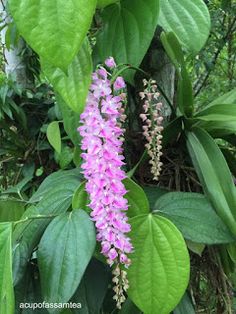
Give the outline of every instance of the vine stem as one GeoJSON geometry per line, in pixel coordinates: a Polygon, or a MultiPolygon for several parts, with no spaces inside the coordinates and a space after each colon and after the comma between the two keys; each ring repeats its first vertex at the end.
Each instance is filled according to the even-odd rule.
{"type": "Polygon", "coordinates": [[[38,216],[26,217],[25,219],[19,220],[13,223],[15,225],[20,224],[18,223],[23,223],[29,221],[39,219],[48,219],[57,217],[59,215],[36,215],[38,216]]]}

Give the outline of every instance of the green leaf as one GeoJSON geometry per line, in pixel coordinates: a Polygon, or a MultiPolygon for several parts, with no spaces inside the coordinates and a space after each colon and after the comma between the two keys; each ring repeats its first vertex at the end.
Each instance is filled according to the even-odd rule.
{"type": "Polygon", "coordinates": [[[22,215],[24,212],[25,203],[16,199],[8,198],[4,199],[0,199],[0,222],[8,222],[15,221],[19,220],[22,215]]]}
{"type": "Polygon", "coordinates": [[[127,191],[128,191],[125,197],[128,200],[129,208],[127,212],[128,217],[132,217],[143,214],[148,214],[150,211],[149,206],[149,202],[147,198],[145,193],[141,187],[132,180],[128,178],[123,181],[123,182],[127,191]]]}
{"type": "Polygon", "coordinates": [[[11,13],[20,33],[28,43],[39,55],[39,56],[55,66],[64,70],[65,71],[78,52],[90,26],[96,5],[97,0],[78,0],[74,1],[46,0],[35,1],[25,0],[27,1],[10,0],[9,3],[11,13]]]}
{"type": "MultiPolygon", "coordinates": [[[[201,111],[195,115],[195,117],[201,120],[206,121],[219,121],[227,123],[228,121],[233,122],[234,122],[236,126],[236,104],[219,104],[215,105],[212,105],[205,108],[201,111]]],[[[236,127],[235,125],[235,129],[236,131],[236,127]]]]}
{"type": "Polygon", "coordinates": [[[193,132],[187,132],[187,145],[191,158],[200,180],[203,186],[204,190],[220,218],[222,219],[232,233],[236,236],[236,190],[230,171],[222,153],[213,139],[205,131],[196,128],[193,132]]]}
{"type": "Polygon", "coordinates": [[[14,314],[14,292],[13,288],[12,267],[12,224],[10,223],[0,223],[0,313],[14,314]]]}
{"type": "Polygon", "coordinates": [[[82,113],[84,108],[88,91],[91,81],[92,66],[92,62],[89,42],[86,38],[79,52],[75,57],[72,62],[69,66],[66,73],[59,68],[54,67],[51,63],[41,59],[42,68],[44,73],[52,84],[56,92],[59,93],[68,106],[75,112],[82,113]]]}
{"type": "Polygon", "coordinates": [[[109,5],[120,1],[121,0],[97,0],[97,8],[103,8],[109,5]]]}
{"type": "Polygon", "coordinates": [[[236,125],[235,121],[200,121],[197,123],[197,127],[199,127],[205,130],[209,133],[215,138],[220,137],[220,138],[226,136],[236,133],[236,125]]]}
{"type": "MultiPolygon", "coordinates": [[[[193,112],[193,92],[191,80],[189,76],[187,71],[185,62],[183,52],[178,39],[172,31],[168,33],[161,33],[161,39],[162,43],[169,57],[175,66],[179,78],[178,85],[178,95],[177,93],[178,101],[178,106],[182,114],[188,117],[191,117],[193,112]]],[[[176,122],[179,121],[177,117],[176,122]]]]}
{"type": "MultiPolygon", "coordinates": [[[[35,206],[30,206],[25,212],[22,218],[30,217],[40,215],[57,215],[65,212],[71,204],[73,194],[80,182],[79,171],[75,169],[68,171],[59,171],[54,173],[46,178],[31,198],[29,202],[35,204],[35,206]]],[[[34,249],[38,244],[43,233],[51,220],[50,218],[36,219],[26,221],[26,222],[17,224],[13,233],[13,271],[15,284],[16,282],[17,284],[24,274],[28,262],[34,249]]]]}
{"type": "Polygon", "coordinates": [[[87,213],[82,210],[73,210],[72,212],[63,214],[54,219],[47,228],[39,244],[38,251],[38,258],[42,289],[45,302],[53,302],[57,303],[62,302],[67,302],[73,295],[80,282],[82,277],[95,249],[96,239],[94,225],[87,213]]]}
{"type": "Polygon", "coordinates": [[[61,136],[60,132],[59,123],[58,121],[54,121],[49,124],[47,130],[47,137],[49,142],[54,149],[60,154],[61,152],[61,136]]]}
{"type": "Polygon", "coordinates": [[[218,104],[236,104],[236,88],[232,90],[215,99],[214,101],[209,104],[209,106],[215,105],[218,104]]]}
{"type": "Polygon", "coordinates": [[[63,123],[65,131],[68,135],[75,146],[78,147],[78,145],[81,141],[81,138],[79,133],[77,130],[77,129],[79,125],[80,117],[80,113],[77,113],[72,110],[58,94],[56,97],[56,99],[57,103],[60,109],[63,119],[63,123]]]}
{"type": "Polygon", "coordinates": [[[229,231],[227,227],[216,213],[207,199],[202,194],[183,192],[170,192],[160,197],[155,204],[154,209],[156,211],[173,222],[183,235],[185,239],[187,239],[197,243],[216,244],[233,242],[236,240],[229,231]]]}
{"type": "Polygon", "coordinates": [[[183,238],[181,234],[178,230],[170,221],[163,217],[150,214],[135,217],[130,219],[132,230],[130,234],[131,240],[135,249],[134,253],[131,255],[132,263],[128,271],[128,277],[130,285],[128,294],[132,301],[145,313],[169,314],[179,302],[187,286],[189,278],[189,258],[187,249],[183,238]]]}
{"type": "Polygon", "coordinates": [[[80,309],[74,313],[78,314],[100,314],[103,301],[107,292],[108,286],[110,282],[110,271],[109,267],[105,264],[95,259],[92,259],[88,266],[79,286],[71,300],[73,302],[77,303],[81,303],[81,309],[80,309]]]}
{"type": "MultiPolygon", "coordinates": [[[[121,63],[131,64],[133,66],[138,67],[147,51],[154,35],[158,20],[159,10],[159,0],[124,0],[119,4],[115,4],[104,9],[102,15],[103,27],[98,35],[95,52],[96,62],[103,62],[108,56],[113,56],[118,64],[121,63]]],[[[134,73],[129,71],[128,73],[124,73],[126,78],[131,81],[134,73]]]]}
{"type": "Polygon", "coordinates": [[[178,305],[173,312],[173,314],[195,314],[195,311],[192,303],[190,298],[186,292],[178,305]]]}
{"type": "Polygon", "coordinates": [[[208,37],[210,29],[210,16],[206,5],[203,0],[196,0],[192,1],[186,0],[160,0],[160,14],[159,23],[163,28],[166,32],[173,31],[180,41],[190,52],[195,53],[201,50],[205,43],[208,37]]]}

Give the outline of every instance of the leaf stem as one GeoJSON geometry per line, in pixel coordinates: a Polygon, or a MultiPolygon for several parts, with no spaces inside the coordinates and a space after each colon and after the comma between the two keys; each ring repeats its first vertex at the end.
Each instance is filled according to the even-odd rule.
{"type": "Polygon", "coordinates": [[[13,225],[18,225],[16,224],[22,223],[33,220],[38,219],[49,219],[54,218],[58,216],[58,213],[56,216],[56,214],[54,215],[40,215],[29,217],[24,218],[24,219],[13,222],[13,225]]]}

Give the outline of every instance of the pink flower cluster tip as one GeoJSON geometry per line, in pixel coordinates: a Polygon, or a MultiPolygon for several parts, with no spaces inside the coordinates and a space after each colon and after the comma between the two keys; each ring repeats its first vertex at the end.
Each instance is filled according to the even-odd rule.
{"type": "MultiPolygon", "coordinates": [[[[122,77],[118,77],[113,84],[111,81],[111,74],[103,67],[99,67],[97,71],[93,73],[92,82],[87,99],[85,110],[81,115],[81,120],[82,126],[77,129],[82,137],[82,150],[86,152],[81,154],[84,161],[82,165],[83,173],[87,181],[86,186],[86,190],[90,198],[90,202],[89,206],[92,210],[91,215],[97,229],[97,240],[101,242],[102,252],[107,258],[109,264],[117,263],[121,263],[128,267],[130,263],[130,258],[126,255],[132,251],[132,246],[129,239],[126,234],[130,231],[130,226],[125,212],[128,208],[127,200],[123,197],[127,192],[122,180],[126,178],[125,172],[120,168],[124,165],[123,148],[122,150],[123,130],[121,126],[121,122],[124,117],[124,109],[122,108],[124,97],[123,88],[125,87],[125,83],[122,77]]],[[[111,69],[117,67],[113,58],[109,58],[104,64],[111,69]]]]}

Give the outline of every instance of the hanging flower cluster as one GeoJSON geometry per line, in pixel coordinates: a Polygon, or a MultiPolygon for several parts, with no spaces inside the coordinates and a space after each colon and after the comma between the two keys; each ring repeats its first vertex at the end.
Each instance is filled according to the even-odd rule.
{"type": "MultiPolygon", "coordinates": [[[[126,86],[122,77],[117,77],[113,84],[111,75],[104,67],[100,67],[93,74],[90,88],[85,109],[81,116],[81,120],[82,126],[77,129],[82,137],[82,148],[85,152],[81,154],[84,161],[82,165],[83,173],[87,181],[86,186],[86,190],[90,198],[90,202],[89,206],[92,210],[91,215],[97,230],[97,240],[101,242],[101,251],[107,258],[108,265],[117,264],[113,273],[114,276],[113,281],[117,286],[113,288],[116,294],[114,298],[117,302],[119,308],[125,299],[123,291],[128,289],[128,282],[126,278],[126,272],[120,269],[118,265],[123,264],[126,268],[131,264],[127,254],[131,253],[132,247],[130,240],[126,235],[131,229],[125,212],[128,208],[128,204],[124,196],[127,192],[122,181],[126,177],[125,173],[121,168],[124,164],[123,150],[122,147],[124,130],[122,128],[122,122],[125,118],[123,105],[126,97],[124,90],[126,86]]],[[[116,67],[114,59],[110,57],[105,62],[105,64],[112,72],[116,67]]]]}
{"type": "Polygon", "coordinates": [[[158,98],[160,95],[157,91],[157,86],[155,80],[143,80],[144,88],[145,88],[143,92],[140,92],[140,96],[143,101],[143,107],[144,113],[140,113],[140,117],[144,123],[143,127],[143,134],[147,142],[146,146],[148,154],[151,158],[149,162],[151,166],[151,171],[154,180],[158,180],[163,163],[160,161],[162,154],[162,137],[161,133],[163,129],[162,123],[163,119],[161,112],[162,103],[158,102],[158,98]]]}

